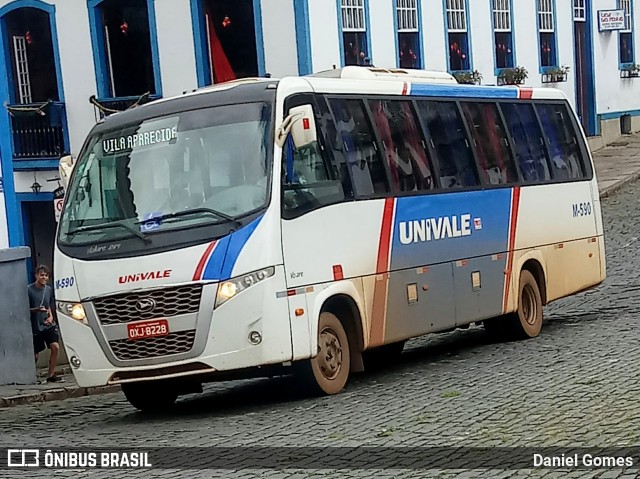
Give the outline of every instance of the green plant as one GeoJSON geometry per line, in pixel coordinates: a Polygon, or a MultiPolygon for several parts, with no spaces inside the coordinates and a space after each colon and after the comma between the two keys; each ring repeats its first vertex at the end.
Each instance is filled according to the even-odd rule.
{"type": "Polygon", "coordinates": [[[450,391],[447,391],[442,393],[442,397],[445,398],[452,398],[460,396],[462,394],[458,391],[454,390],[450,391]]]}
{"type": "Polygon", "coordinates": [[[482,74],[477,70],[472,71],[464,71],[454,72],[453,75],[458,83],[465,84],[474,84],[478,85],[481,84],[482,78],[482,74]]]}
{"type": "Polygon", "coordinates": [[[561,65],[563,66],[549,68],[546,72],[547,73],[551,75],[558,76],[565,76],[569,73],[570,67],[566,65],[561,65]]]}
{"type": "Polygon", "coordinates": [[[523,84],[528,76],[528,71],[524,67],[519,66],[512,68],[507,68],[502,70],[499,75],[498,78],[499,83],[505,85],[518,85],[523,84]]]}

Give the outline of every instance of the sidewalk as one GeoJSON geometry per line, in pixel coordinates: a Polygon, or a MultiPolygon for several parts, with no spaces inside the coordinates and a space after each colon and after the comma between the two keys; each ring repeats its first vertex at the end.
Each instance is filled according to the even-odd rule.
{"type": "Polygon", "coordinates": [[[594,160],[601,198],[608,197],[616,191],[627,184],[640,178],[640,132],[633,135],[625,135],[615,142],[593,153],[594,160]]]}
{"type": "Polygon", "coordinates": [[[0,409],[14,406],[75,398],[85,396],[110,393],[115,393],[121,391],[120,386],[109,386],[89,388],[84,388],[78,386],[68,365],[57,367],[57,375],[63,378],[63,382],[50,383],[46,383],[47,369],[41,369],[37,371],[37,383],[30,385],[0,385],[0,409]]]}
{"type": "MultiPolygon", "coordinates": [[[[593,153],[597,176],[599,182],[600,196],[604,198],[609,196],[624,186],[640,177],[640,133],[624,136],[616,142],[593,153]]],[[[110,386],[91,388],[82,388],[77,385],[68,366],[58,369],[65,382],[49,384],[45,382],[33,385],[14,385],[0,386],[0,408],[49,401],[66,399],[92,395],[119,392],[120,386],[110,386]]],[[[39,371],[38,380],[44,381],[47,371],[39,371]]]]}

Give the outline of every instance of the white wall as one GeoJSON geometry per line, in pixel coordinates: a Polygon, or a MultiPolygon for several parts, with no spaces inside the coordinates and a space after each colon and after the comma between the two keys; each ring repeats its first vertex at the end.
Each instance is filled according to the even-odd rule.
{"type": "Polygon", "coordinates": [[[89,102],[89,97],[96,94],[96,81],[90,32],[87,2],[83,0],[57,0],[55,4],[56,8],[56,20],[64,94],[72,153],[77,154],[81,147],[88,132],[95,122],[94,108],[89,102]]]}
{"type": "Polygon", "coordinates": [[[298,74],[296,33],[295,26],[295,14],[292,0],[261,0],[263,38],[265,54],[265,71],[275,77],[279,77],[298,74]]]}
{"type": "MultiPolygon", "coordinates": [[[[626,111],[640,109],[640,79],[621,79],[619,69],[619,32],[598,32],[598,21],[597,14],[598,10],[612,9],[616,8],[616,0],[600,0],[594,4],[593,12],[594,54],[596,77],[596,102],[598,114],[616,113],[626,111]]],[[[636,1],[635,10],[635,62],[640,64],[640,5],[636,1]]]]}
{"type": "Polygon", "coordinates": [[[439,0],[418,0],[422,2],[422,18],[424,46],[422,44],[425,69],[430,70],[447,71],[448,59],[448,55],[444,30],[444,25],[443,2],[439,0]]]}
{"type": "Polygon", "coordinates": [[[396,45],[393,16],[396,14],[391,1],[369,0],[370,6],[371,45],[369,54],[373,64],[377,67],[390,68],[397,68],[397,61],[396,45]]]}
{"type": "Polygon", "coordinates": [[[16,171],[14,174],[14,184],[16,193],[33,193],[31,186],[37,181],[42,186],[41,193],[52,192],[59,186],[57,181],[46,181],[48,180],[52,180],[58,177],[58,171],[16,171]]]}
{"type": "Polygon", "coordinates": [[[491,17],[492,13],[491,8],[491,2],[473,2],[473,0],[469,2],[468,22],[470,27],[470,33],[472,52],[472,68],[482,73],[484,84],[495,84],[495,77],[494,72],[495,68],[493,39],[491,17]]]}
{"type": "Polygon", "coordinates": [[[0,249],[4,249],[8,248],[8,228],[6,214],[5,201],[4,192],[0,192],[0,249]]]}
{"type": "Polygon", "coordinates": [[[155,6],[157,33],[163,97],[168,97],[181,94],[185,91],[197,88],[197,78],[195,57],[193,28],[189,0],[155,0],[155,6]]]}
{"type": "Polygon", "coordinates": [[[337,3],[333,0],[310,0],[308,3],[309,7],[310,29],[312,56],[312,70],[316,72],[333,68],[333,67],[340,68],[342,52],[339,51],[339,35],[338,30],[337,3]]]}

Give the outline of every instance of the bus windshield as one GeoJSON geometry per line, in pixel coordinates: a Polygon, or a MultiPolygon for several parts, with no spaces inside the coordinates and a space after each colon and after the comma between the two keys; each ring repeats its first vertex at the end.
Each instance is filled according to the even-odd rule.
{"type": "Polygon", "coordinates": [[[271,105],[257,102],[200,109],[147,120],[94,134],[89,140],[77,164],[60,227],[60,242],[68,245],[94,243],[137,237],[147,242],[150,236],[187,228],[226,223],[237,223],[239,218],[265,207],[268,197],[271,150],[271,105]]]}

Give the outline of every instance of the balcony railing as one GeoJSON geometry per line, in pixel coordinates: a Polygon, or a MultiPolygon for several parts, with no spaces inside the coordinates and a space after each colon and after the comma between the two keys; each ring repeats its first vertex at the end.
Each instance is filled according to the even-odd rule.
{"type": "Polygon", "coordinates": [[[129,97],[120,97],[114,98],[98,99],[94,96],[90,97],[89,101],[95,106],[96,120],[98,120],[115,113],[137,107],[160,98],[160,95],[153,95],[146,93],[139,97],[135,96],[129,97]]]}
{"type": "Polygon", "coordinates": [[[7,109],[9,113],[13,143],[13,160],[28,160],[55,159],[67,154],[66,136],[65,132],[66,124],[66,112],[64,103],[58,102],[49,102],[42,104],[30,104],[8,105],[7,109]]]}

